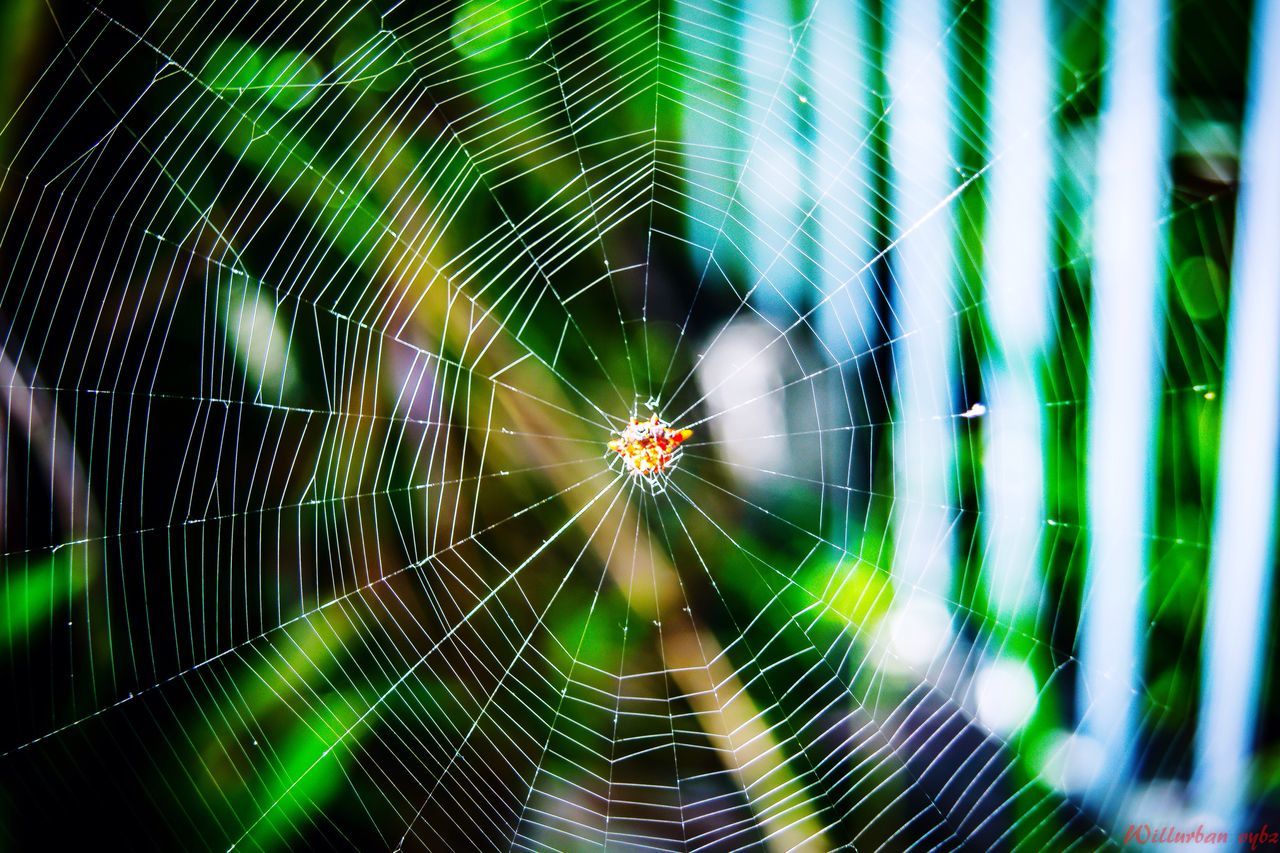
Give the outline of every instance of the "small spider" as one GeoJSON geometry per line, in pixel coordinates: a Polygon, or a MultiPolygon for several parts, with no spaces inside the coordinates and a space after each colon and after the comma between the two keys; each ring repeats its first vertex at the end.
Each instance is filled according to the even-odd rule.
{"type": "Polygon", "coordinates": [[[628,425],[608,445],[609,449],[617,453],[625,467],[630,473],[641,476],[652,482],[658,481],[676,463],[680,445],[694,433],[691,429],[674,429],[660,419],[657,414],[652,414],[647,421],[632,417],[628,425]]]}

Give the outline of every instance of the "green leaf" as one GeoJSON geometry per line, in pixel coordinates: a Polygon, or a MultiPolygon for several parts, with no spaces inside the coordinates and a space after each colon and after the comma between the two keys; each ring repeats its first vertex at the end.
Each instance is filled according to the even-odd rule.
{"type": "Polygon", "coordinates": [[[26,640],[32,632],[51,620],[56,612],[86,585],[90,563],[87,545],[83,544],[60,545],[44,558],[9,563],[0,586],[0,643],[9,648],[26,640]]]}
{"type": "Polygon", "coordinates": [[[322,705],[300,719],[282,738],[277,751],[280,772],[262,780],[258,800],[265,812],[245,837],[246,847],[266,849],[286,847],[309,825],[311,815],[321,809],[339,793],[345,779],[345,767],[351,756],[352,738],[358,738],[362,727],[357,725],[362,700],[355,694],[334,693],[325,697],[322,705]]]}
{"type": "Polygon", "coordinates": [[[262,72],[263,60],[256,48],[238,40],[227,40],[216,46],[207,59],[200,77],[202,82],[211,90],[221,93],[237,94],[253,85],[255,81],[262,72]]]}
{"type": "Polygon", "coordinates": [[[863,560],[847,558],[835,564],[808,572],[801,581],[812,597],[829,605],[822,611],[825,618],[842,626],[848,624],[860,630],[870,629],[885,615],[893,599],[892,584],[886,572],[863,560]]]}
{"type": "Polygon", "coordinates": [[[321,71],[308,56],[296,51],[268,51],[237,40],[227,40],[216,46],[207,59],[201,74],[201,80],[210,90],[228,97],[251,97],[263,105],[286,111],[304,106],[314,98],[321,79],[321,71]]]}
{"type": "Polygon", "coordinates": [[[315,97],[321,78],[321,71],[306,55],[296,52],[278,52],[267,61],[254,87],[270,106],[282,110],[292,110],[305,106],[315,97]]]}
{"type": "Polygon", "coordinates": [[[509,4],[500,0],[471,0],[460,7],[455,18],[451,36],[455,49],[466,58],[474,60],[489,60],[503,58],[514,53],[517,46],[515,42],[523,30],[520,13],[509,4]]]}

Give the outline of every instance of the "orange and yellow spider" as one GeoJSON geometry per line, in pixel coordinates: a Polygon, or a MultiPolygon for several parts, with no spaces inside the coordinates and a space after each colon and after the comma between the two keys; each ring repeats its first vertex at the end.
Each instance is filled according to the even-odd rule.
{"type": "Polygon", "coordinates": [[[660,419],[657,414],[653,414],[646,420],[633,417],[625,428],[608,445],[609,449],[617,453],[627,471],[651,481],[659,480],[674,464],[678,456],[680,445],[694,433],[691,429],[674,429],[660,419]]]}

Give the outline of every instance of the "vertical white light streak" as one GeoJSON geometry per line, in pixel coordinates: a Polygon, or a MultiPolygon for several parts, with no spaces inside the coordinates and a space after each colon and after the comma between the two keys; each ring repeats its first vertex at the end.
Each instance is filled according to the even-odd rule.
{"type": "Polygon", "coordinates": [[[1193,790],[1196,807],[1226,823],[1230,832],[1245,828],[1251,762],[1272,579],[1280,394],[1280,156],[1280,4],[1261,0],[1257,6],[1243,144],[1237,232],[1235,237],[1220,455],[1202,671],[1199,724],[1195,747],[1193,790]]]}
{"type": "Polygon", "coordinates": [[[928,613],[938,613],[940,601],[949,598],[953,557],[952,473],[954,462],[952,378],[955,342],[954,291],[952,273],[952,218],[949,205],[943,203],[954,183],[948,65],[949,57],[942,21],[944,4],[938,0],[900,0],[891,4],[887,74],[891,102],[889,140],[892,236],[900,241],[891,254],[897,341],[894,346],[896,406],[894,444],[894,574],[906,594],[904,604],[912,608],[911,598],[919,598],[928,613]]]}
{"type": "Polygon", "coordinates": [[[862,6],[853,0],[821,1],[814,10],[807,32],[810,40],[810,101],[813,109],[816,206],[812,231],[817,268],[818,299],[827,298],[817,310],[817,333],[832,359],[842,361],[866,350],[871,337],[875,294],[874,271],[867,268],[875,252],[872,199],[871,145],[867,137],[869,127],[867,58],[870,54],[862,6]]]}
{"type": "Polygon", "coordinates": [[[736,125],[739,111],[738,93],[735,86],[736,44],[724,19],[725,11],[717,0],[679,0],[673,5],[671,16],[682,64],[670,63],[679,72],[670,85],[679,93],[686,181],[685,217],[695,268],[701,270],[707,263],[707,252],[718,243],[722,251],[726,241],[719,233],[727,221],[728,200],[732,195],[736,176],[735,153],[740,143],[740,132],[736,125]]]}
{"type": "Polygon", "coordinates": [[[808,224],[816,265],[815,296],[819,301],[814,321],[819,354],[841,365],[824,382],[830,403],[822,425],[823,479],[828,482],[825,522],[833,542],[849,548],[850,516],[870,489],[867,428],[869,403],[858,372],[864,365],[852,357],[869,349],[875,337],[876,273],[871,264],[876,252],[873,199],[870,128],[869,57],[875,55],[868,41],[864,5],[856,0],[820,1],[813,12],[807,28],[810,89],[807,96],[812,107],[814,166],[811,181],[817,200],[808,224]]]}
{"type": "Polygon", "coordinates": [[[1042,397],[1039,375],[1050,326],[1052,298],[1051,282],[1049,197],[1051,181],[1051,85],[1047,15],[1043,0],[1001,0],[994,6],[991,46],[990,154],[995,159],[988,174],[988,217],[985,244],[985,282],[988,311],[996,346],[987,367],[988,408],[984,461],[984,525],[988,541],[988,558],[985,563],[989,598],[995,616],[1007,626],[1034,614],[1040,591],[1039,560],[1044,508],[1044,479],[1042,397]]]}
{"type": "Polygon", "coordinates": [[[1153,472],[1153,451],[1162,355],[1162,229],[1156,225],[1164,209],[1166,164],[1164,68],[1166,11],[1162,0],[1112,0],[1108,12],[1107,43],[1110,47],[1098,141],[1098,170],[1093,233],[1094,251],[1087,479],[1087,518],[1091,543],[1083,601],[1079,706],[1081,730],[1098,742],[1106,759],[1085,794],[1097,809],[1108,813],[1125,793],[1134,758],[1146,620],[1144,595],[1153,472]]]}
{"type": "Polygon", "coordinates": [[[744,208],[746,251],[753,301],[767,317],[786,326],[797,316],[804,277],[803,256],[797,243],[804,192],[800,145],[795,122],[790,3],[785,0],[749,0],[742,22],[742,57],[746,104],[745,136],[750,150],[742,173],[739,199],[744,208]]]}

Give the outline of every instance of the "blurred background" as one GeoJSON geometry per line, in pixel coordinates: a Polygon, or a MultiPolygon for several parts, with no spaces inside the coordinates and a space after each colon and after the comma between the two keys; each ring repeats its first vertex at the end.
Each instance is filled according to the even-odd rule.
{"type": "Polygon", "coordinates": [[[243,2],[7,0],[0,4],[0,720],[0,848],[121,847],[144,849],[1105,849],[1137,826],[1235,834],[1280,822],[1274,573],[1280,358],[1280,4],[1191,0],[540,0],[243,2]],[[695,430],[662,477],[633,476],[605,448],[632,416],[695,430]]]}

